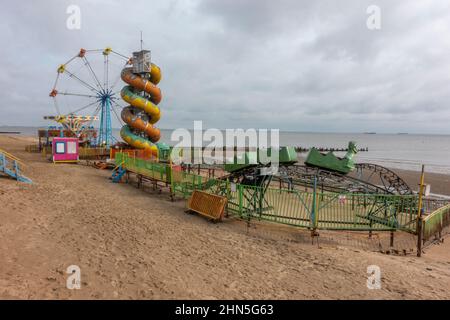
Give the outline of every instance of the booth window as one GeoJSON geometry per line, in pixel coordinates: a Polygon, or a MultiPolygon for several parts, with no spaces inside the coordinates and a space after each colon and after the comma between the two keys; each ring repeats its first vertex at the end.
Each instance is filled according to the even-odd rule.
{"type": "Polygon", "coordinates": [[[65,142],[56,142],[55,149],[56,154],[65,154],[65,142]]]}
{"type": "Polygon", "coordinates": [[[68,141],[67,144],[67,154],[76,154],[77,152],[77,147],[76,149],[77,143],[78,142],[72,141],[68,141]]]}

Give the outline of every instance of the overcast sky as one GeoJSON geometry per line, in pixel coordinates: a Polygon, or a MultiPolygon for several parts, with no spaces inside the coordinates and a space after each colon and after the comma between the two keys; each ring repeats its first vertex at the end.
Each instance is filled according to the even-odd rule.
{"type": "MultiPolygon", "coordinates": [[[[46,125],[41,116],[56,112],[49,94],[56,76],[56,68],[78,52],[81,47],[88,49],[110,47],[127,56],[139,48],[140,29],[144,34],[145,47],[152,50],[152,60],[162,68],[163,76],[160,86],[164,93],[160,106],[163,114],[157,125],[162,128],[193,128],[193,120],[202,120],[207,128],[273,128],[296,131],[356,132],[360,131],[450,133],[450,0],[411,0],[282,1],[247,0],[133,1],[92,0],[88,1],[1,1],[0,22],[1,57],[0,62],[0,125],[46,125]],[[69,30],[66,26],[67,8],[72,3],[81,8],[81,30],[69,30]],[[381,7],[381,30],[369,30],[366,25],[368,6],[373,4],[381,7]]],[[[120,126],[114,116],[114,127],[120,126]]]]}

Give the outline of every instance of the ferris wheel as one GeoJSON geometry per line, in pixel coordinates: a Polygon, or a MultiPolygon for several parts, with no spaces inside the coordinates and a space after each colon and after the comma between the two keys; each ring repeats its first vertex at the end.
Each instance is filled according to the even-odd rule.
{"type": "Polygon", "coordinates": [[[115,115],[119,124],[124,124],[119,115],[123,107],[120,92],[116,87],[120,81],[121,70],[131,62],[130,58],[108,48],[90,50],[82,49],[73,57],[57,68],[57,76],[49,96],[53,99],[56,116],[47,116],[46,119],[52,119],[63,125],[63,127],[71,131],[78,137],[86,130],[92,129],[93,121],[100,120],[96,141],[92,141],[95,145],[108,147],[116,142],[112,129],[111,113],[115,115]]]}

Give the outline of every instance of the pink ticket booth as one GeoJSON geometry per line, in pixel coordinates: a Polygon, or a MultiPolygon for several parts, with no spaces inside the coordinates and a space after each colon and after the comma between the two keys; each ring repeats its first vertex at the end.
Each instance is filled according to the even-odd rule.
{"type": "Polygon", "coordinates": [[[53,161],[54,163],[61,162],[78,162],[79,158],[79,143],[78,138],[60,137],[54,137],[52,143],[52,147],[53,161]]]}

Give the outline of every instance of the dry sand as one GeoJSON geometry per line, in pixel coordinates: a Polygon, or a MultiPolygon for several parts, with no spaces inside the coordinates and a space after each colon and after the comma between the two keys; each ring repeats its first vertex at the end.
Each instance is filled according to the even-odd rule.
{"type": "Polygon", "coordinates": [[[185,214],[183,201],[170,202],[168,195],[138,189],[131,185],[114,184],[108,179],[110,172],[81,165],[52,165],[38,155],[24,152],[23,148],[31,139],[0,136],[0,146],[27,161],[26,173],[34,180],[34,185],[25,185],[6,178],[0,178],[0,298],[42,299],[154,299],[158,298],[217,299],[407,299],[450,299],[450,241],[428,249],[424,257],[387,255],[344,246],[323,244],[319,247],[301,239],[307,239],[307,232],[290,228],[281,228],[274,232],[272,227],[261,225],[247,229],[245,223],[230,219],[218,224],[212,224],[198,216],[185,214]],[[81,269],[82,286],[80,290],[67,290],[66,285],[66,267],[77,264],[81,269]],[[366,289],[368,265],[379,265],[382,272],[382,290],[366,289]],[[283,237],[272,236],[281,232],[283,237]]]}

